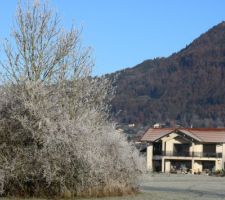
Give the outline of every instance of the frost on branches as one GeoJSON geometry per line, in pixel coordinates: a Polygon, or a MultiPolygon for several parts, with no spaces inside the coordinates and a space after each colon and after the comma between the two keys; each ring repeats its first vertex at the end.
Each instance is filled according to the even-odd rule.
{"type": "Polygon", "coordinates": [[[145,163],[133,145],[129,143],[123,135],[117,132],[113,124],[108,121],[108,103],[113,95],[113,89],[111,81],[104,77],[97,78],[91,77],[91,71],[93,64],[90,54],[90,50],[82,47],[80,39],[80,31],[73,27],[70,31],[65,31],[60,25],[59,18],[44,4],[35,1],[32,5],[18,6],[15,25],[12,31],[12,40],[7,40],[4,45],[5,60],[0,61],[3,73],[2,80],[0,106],[0,189],[1,195],[28,196],[59,196],[63,197],[82,196],[100,196],[129,194],[135,191],[137,177],[144,169],[145,163]]]}

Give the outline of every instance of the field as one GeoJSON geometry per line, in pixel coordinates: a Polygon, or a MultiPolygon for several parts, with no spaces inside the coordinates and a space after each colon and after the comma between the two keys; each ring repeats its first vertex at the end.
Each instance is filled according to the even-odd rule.
{"type": "Polygon", "coordinates": [[[146,175],[141,178],[140,183],[141,193],[135,196],[123,197],[104,198],[100,200],[220,200],[225,199],[225,177],[214,177],[203,175],[180,175],[158,174],[151,175],[146,175]]]}
{"type": "MultiPolygon", "coordinates": [[[[133,196],[120,197],[98,198],[91,198],[91,200],[151,200],[220,200],[225,199],[225,177],[215,177],[199,175],[180,175],[158,174],[153,174],[151,175],[150,174],[143,176],[140,180],[140,186],[141,190],[140,194],[133,196]]],[[[2,200],[16,200],[13,198],[2,198],[2,200]]],[[[89,200],[87,199],[81,199],[84,200],[89,200]]]]}

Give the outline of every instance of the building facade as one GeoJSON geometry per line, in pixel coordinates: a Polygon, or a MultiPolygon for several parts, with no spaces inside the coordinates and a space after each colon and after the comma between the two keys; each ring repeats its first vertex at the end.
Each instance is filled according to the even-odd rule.
{"type": "Polygon", "coordinates": [[[175,128],[177,129],[169,128],[150,128],[144,135],[141,140],[141,142],[145,142],[147,145],[146,153],[147,151],[147,169],[150,171],[167,172],[171,172],[199,173],[206,172],[206,173],[215,171],[225,169],[225,129],[219,128],[211,129],[199,128],[201,129],[189,128],[175,128]]]}

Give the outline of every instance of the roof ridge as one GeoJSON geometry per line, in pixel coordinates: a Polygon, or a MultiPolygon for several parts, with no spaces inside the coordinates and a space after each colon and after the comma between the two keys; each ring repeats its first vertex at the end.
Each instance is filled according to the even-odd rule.
{"type": "Polygon", "coordinates": [[[225,143],[225,128],[151,128],[153,127],[149,128],[147,132],[143,135],[141,140],[144,141],[152,141],[152,142],[157,140],[172,132],[178,131],[188,135],[194,139],[203,142],[221,142],[225,143]]]}
{"type": "MultiPolygon", "coordinates": [[[[198,141],[203,141],[203,139],[202,138],[198,138],[200,137],[198,136],[189,130],[187,131],[189,132],[197,138],[200,140],[198,141]]],[[[179,129],[178,128],[178,130],[179,130],[179,129]]]]}

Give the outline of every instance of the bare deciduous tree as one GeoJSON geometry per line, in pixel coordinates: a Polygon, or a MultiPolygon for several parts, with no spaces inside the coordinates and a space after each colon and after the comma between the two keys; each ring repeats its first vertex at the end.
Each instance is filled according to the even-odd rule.
{"type": "Polygon", "coordinates": [[[113,88],[110,80],[105,77],[95,78],[91,77],[91,71],[93,64],[90,53],[90,49],[83,48],[80,39],[80,31],[74,28],[67,32],[61,27],[59,18],[44,4],[36,1],[32,4],[28,4],[23,10],[20,3],[17,12],[16,23],[12,33],[14,43],[6,42],[4,46],[6,60],[1,62],[4,73],[4,83],[1,90],[0,109],[0,180],[1,184],[0,189],[2,194],[40,196],[46,195],[55,196],[97,196],[129,193],[133,191],[137,175],[145,166],[143,159],[139,155],[134,146],[127,142],[125,136],[117,132],[113,124],[107,121],[108,103],[113,94],[113,88]]]}

